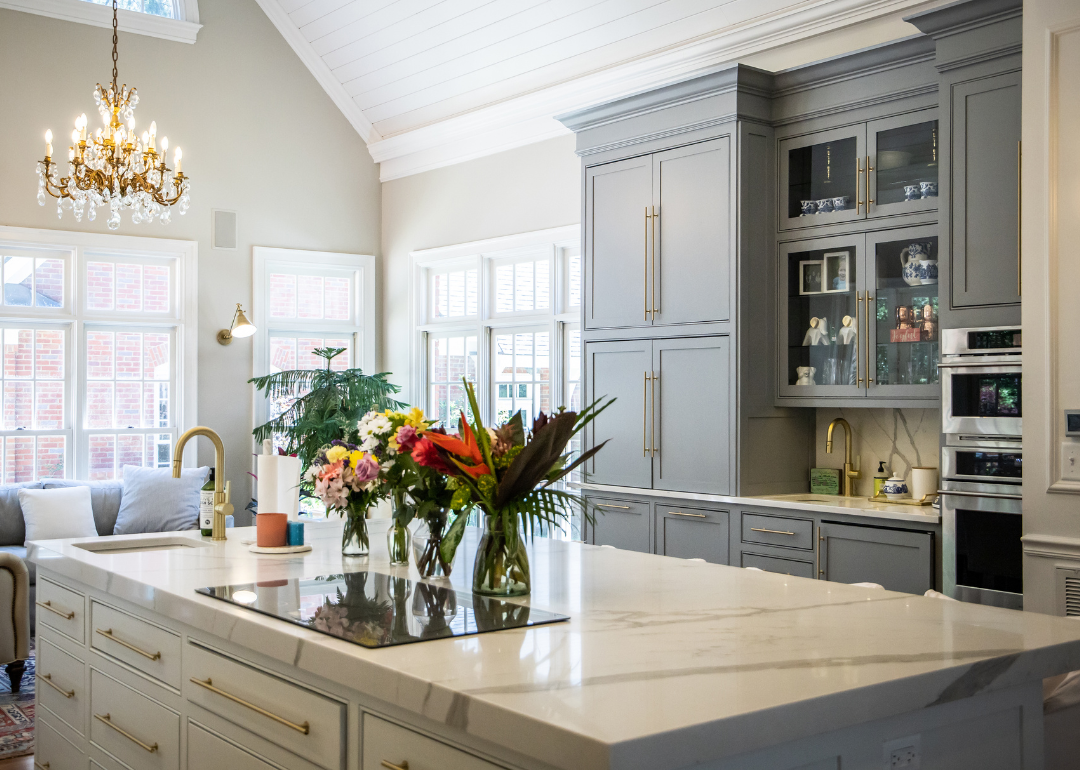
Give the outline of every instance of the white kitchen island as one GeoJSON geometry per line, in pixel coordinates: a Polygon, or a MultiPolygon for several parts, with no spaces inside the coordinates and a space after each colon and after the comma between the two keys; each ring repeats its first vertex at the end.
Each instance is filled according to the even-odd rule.
{"type": "MultiPolygon", "coordinates": [[[[912,747],[924,769],[1042,768],[1042,678],[1080,668],[1080,622],[573,543],[539,540],[531,547],[534,607],[569,615],[570,622],[371,650],[196,593],[197,588],[325,575],[364,568],[416,578],[415,569],[388,567],[383,521],[372,520],[371,557],[342,560],[339,523],[307,526],[312,552],[298,556],[255,556],[242,544],[255,530],[233,528],[224,544],[201,539],[198,534],[127,536],[125,546],[185,537],[202,547],[93,553],[75,545],[86,540],[44,541],[31,550],[37,573],[37,615],[37,762],[51,770],[210,769],[439,770],[518,768],[522,770],[674,770],[687,767],[826,770],[887,767],[891,750],[912,747]]],[[[452,584],[468,589],[475,530],[457,559],[452,584]]]]}

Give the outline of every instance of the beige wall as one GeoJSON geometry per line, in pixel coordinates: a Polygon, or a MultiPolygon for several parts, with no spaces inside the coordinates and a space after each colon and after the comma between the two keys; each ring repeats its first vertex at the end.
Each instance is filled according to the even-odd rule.
{"type": "Polygon", "coordinates": [[[574,137],[570,135],[449,167],[383,183],[382,256],[381,264],[383,330],[380,368],[393,374],[392,381],[404,386],[403,399],[411,401],[410,385],[410,251],[457,244],[579,223],[580,219],[580,162],[574,151],[574,137]]]}
{"type": "Polygon", "coordinates": [[[1023,393],[1025,476],[1023,485],[1025,610],[1057,612],[1056,567],[1080,568],[1080,482],[1061,479],[1061,451],[1063,441],[1077,448],[1077,440],[1064,438],[1063,409],[1080,409],[1080,305],[1075,298],[1080,285],[1080,259],[1076,256],[1080,235],[1080,148],[1075,139],[1080,120],[1080,8],[1075,0],[1024,0],[1022,229],[1024,362],[1024,388],[1023,393]]]}
{"type": "MultiPolygon", "coordinates": [[[[202,30],[195,46],[126,33],[120,33],[119,80],[137,86],[141,100],[134,116],[140,131],[155,119],[160,131],[184,149],[184,171],[192,177],[191,210],[168,225],[132,225],[126,213],[118,233],[195,240],[199,246],[199,339],[198,420],[223,434],[235,506],[240,510],[250,498],[252,404],[250,340],[237,340],[228,349],[217,344],[213,335],[228,322],[236,301],[251,307],[251,246],[256,245],[376,254],[379,248],[380,191],[376,167],[360,139],[253,0],[199,0],[202,30]],[[211,207],[238,211],[238,250],[217,251],[211,249],[211,207]]],[[[96,120],[92,95],[95,83],[110,78],[110,30],[0,9],[0,104],[6,105],[0,133],[0,225],[108,232],[102,215],[93,223],[76,223],[69,211],[58,221],[54,205],[37,206],[34,161],[43,155],[43,133],[50,126],[57,137],[57,156],[81,111],[96,120]]],[[[202,444],[199,459],[208,463],[213,459],[208,444],[202,444]]]]}

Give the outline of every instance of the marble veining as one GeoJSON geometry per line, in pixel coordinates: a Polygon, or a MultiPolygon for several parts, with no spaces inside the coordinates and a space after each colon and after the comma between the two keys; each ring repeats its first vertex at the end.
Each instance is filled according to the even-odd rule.
{"type": "MultiPolygon", "coordinates": [[[[373,555],[362,561],[340,556],[341,523],[308,525],[308,538],[315,550],[302,557],[255,556],[241,544],[254,530],[229,530],[229,540],[206,548],[154,553],[94,554],[60,540],[35,544],[31,556],[43,576],[62,576],[159,614],[163,623],[185,623],[192,635],[208,643],[221,638],[290,667],[294,677],[345,685],[361,694],[563,769],[671,770],[801,738],[807,729],[823,732],[910,712],[983,692],[1023,684],[1080,667],[1080,624],[1063,619],[566,542],[539,540],[530,545],[534,591],[521,602],[570,616],[570,622],[371,650],[194,593],[197,587],[333,574],[369,563],[372,569],[417,579],[415,567],[390,567],[382,544],[386,521],[371,521],[373,555]]],[[[451,583],[466,591],[478,533],[469,531],[451,583]]]]}

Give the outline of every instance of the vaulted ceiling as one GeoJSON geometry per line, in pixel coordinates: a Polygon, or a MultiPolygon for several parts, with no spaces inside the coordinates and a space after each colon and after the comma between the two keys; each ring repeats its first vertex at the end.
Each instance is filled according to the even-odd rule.
{"type": "MultiPolygon", "coordinates": [[[[383,162],[383,178],[393,178],[563,133],[552,115],[702,72],[710,67],[801,40],[884,19],[892,39],[915,31],[898,25],[899,17],[915,8],[938,3],[921,0],[258,0],[264,10],[367,142],[376,160],[383,162]]],[[[881,42],[881,28],[862,41],[881,42]]]]}

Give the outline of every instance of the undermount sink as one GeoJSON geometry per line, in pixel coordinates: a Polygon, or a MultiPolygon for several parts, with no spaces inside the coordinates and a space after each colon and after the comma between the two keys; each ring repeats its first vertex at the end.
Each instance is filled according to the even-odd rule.
{"type": "Polygon", "coordinates": [[[188,538],[172,536],[166,537],[131,540],[122,540],[102,539],[72,544],[74,546],[94,553],[111,554],[119,554],[207,547],[206,543],[188,538]]]}

